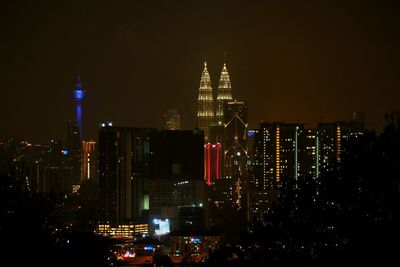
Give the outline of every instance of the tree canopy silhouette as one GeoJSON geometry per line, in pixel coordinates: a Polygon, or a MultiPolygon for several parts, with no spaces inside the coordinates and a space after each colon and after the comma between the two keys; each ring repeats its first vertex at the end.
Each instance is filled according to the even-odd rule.
{"type": "Polygon", "coordinates": [[[246,249],[247,256],[243,256],[244,264],[278,266],[293,264],[305,264],[309,266],[334,266],[345,263],[364,264],[369,265],[373,263],[381,265],[396,259],[399,251],[400,197],[400,116],[397,111],[386,116],[387,125],[384,132],[378,136],[375,132],[369,131],[361,136],[348,140],[340,162],[330,169],[325,171],[318,180],[306,176],[297,182],[289,179],[282,191],[279,198],[263,217],[252,222],[250,229],[243,239],[242,244],[246,249]]]}

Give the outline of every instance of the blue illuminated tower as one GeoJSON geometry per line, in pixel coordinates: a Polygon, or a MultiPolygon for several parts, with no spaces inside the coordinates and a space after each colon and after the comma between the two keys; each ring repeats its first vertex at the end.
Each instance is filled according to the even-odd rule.
{"type": "Polygon", "coordinates": [[[82,140],[82,132],[83,134],[82,127],[82,103],[86,93],[84,90],[80,80],[80,76],[78,76],[78,81],[77,81],[75,90],[73,92],[73,96],[75,100],[76,104],[76,111],[77,119],[77,123],[79,127],[80,136],[80,140],[82,140]]]}

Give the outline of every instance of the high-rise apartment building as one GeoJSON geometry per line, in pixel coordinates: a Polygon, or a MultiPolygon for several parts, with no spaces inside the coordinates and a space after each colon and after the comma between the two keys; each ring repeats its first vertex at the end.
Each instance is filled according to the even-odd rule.
{"type": "Polygon", "coordinates": [[[316,130],[316,170],[316,178],[318,178],[323,171],[329,171],[337,163],[341,162],[342,154],[345,149],[345,143],[349,140],[351,136],[357,137],[359,135],[363,134],[364,129],[359,127],[353,128],[351,123],[336,121],[338,122],[326,123],[319,123],[316,130]]]}
{"type": "Polygon", "coordinates": [[[303,160],[300,161],[300,165],[302,170],[302,173],[306,176],[315,178],[317,175],[317,159],[318,155],[317,146],[317,130],[313,128],[308,128],[303,131],[304,137],[303,135],[302,139],[305,143],[301,145],[304,150],[303,153],[303,160]]]}
{"type": "Polygon", "coordinates": [[[301,164],[304,152],[303,146],[304,128],[303,124],[295,123],[291,124],[275,122],[277,123],[260,123],[260,142],[258,143],[259,147],[260,166],[262,170],[262,185],[264,189],[270,188],[279,187],[284,179],[293,179],[297,180],[302,174],[303,170],[301,164]]]}
{"type": "Polygon", "coordinates": [[[259,164],[258,171],[255,170],[258,187],[261,183],[264,189],[278,187],[287,179],[293,179],[296,181],[301,178],[307,176],[311,177],[315,179],[319,177],[322,171],[327,171],[341,161],[342,155],[346,147],[345,144],[351,137],[356,137],[363,134],[364,130],[360,125],[346,122],[321,123],[314,129],[306,129],[302,123],[261,123],[259,133],[258,141],[256,142],[257,150],[257,155],[255,159],[259,164]]]}

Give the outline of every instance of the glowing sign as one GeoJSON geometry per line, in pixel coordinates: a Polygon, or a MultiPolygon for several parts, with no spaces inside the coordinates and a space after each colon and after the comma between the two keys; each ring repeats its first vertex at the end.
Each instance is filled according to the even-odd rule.
{"type": "Polygon", "coordinates": [[[69,151],[67,150],[62,150],[62,154],[64,155],[68,155],[69,153],[69,151]]]}
{"type": "Polygon", "coordinates": [[[155,248],[152,246],[146,246],[145,245],[144,250],[152,250],[155,248]]]}
{"type": "Polygon", "coordinates": [[[170,232],[170,223],[168,219],[158,219],[156,218],[152,220],[155,225],[155,234],[158,235],[162,235],[166,234],[170,232]]]}
{"type": "Polygon", "coordinates": [[[255,131],[254,130],[251,130],[247,131],[247,136],[249,137],[253,137],[255,135],[255,131]]]}

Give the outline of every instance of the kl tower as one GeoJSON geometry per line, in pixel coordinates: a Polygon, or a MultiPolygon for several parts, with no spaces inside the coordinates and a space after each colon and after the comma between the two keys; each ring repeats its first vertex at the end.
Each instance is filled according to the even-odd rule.
{"type": "Polygon", "coordinates": [[[75,89],[73,92],[73,96],[76,104],[76,109],[77,123],[79,128],[80,134],[80,139],[82,142],[82,132],[83,134],[82,127],[82,103],[86,93],[84,90],[80,80],[80,76],[78,76],[78,78],[75,89]]]}

